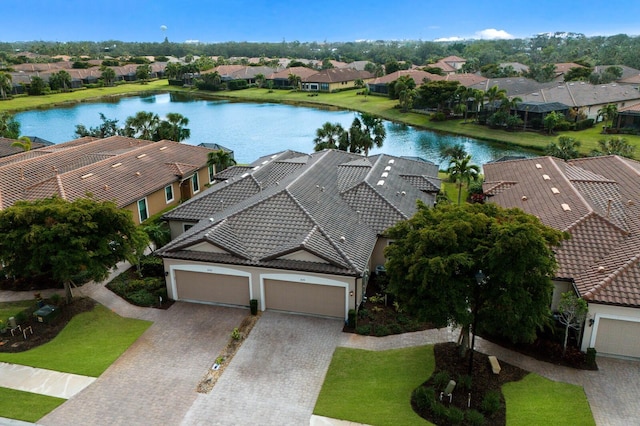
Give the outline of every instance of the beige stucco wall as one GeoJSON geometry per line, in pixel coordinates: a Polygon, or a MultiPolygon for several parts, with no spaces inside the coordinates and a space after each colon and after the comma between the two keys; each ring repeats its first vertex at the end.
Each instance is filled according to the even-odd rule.
{"type": "Polygon", "coordinates": [[[355,309],[356,301],[361,299],[360,291],[361,279],[359,278],[317,273],[261,268],[236,265],[216,264],[192,261],[186,261],[164,258],[164,269],[168,273],[166,280],[169,299],[175,299],[175,270],[187,270],[206,273],[217,273],[231,275],[245,276],[249,278],[250,298],[258,300],[258,305],[261,310],[265,310],[264,299],[264,279],[270,279],[282,280],[312,284],[338,286],[346,288],[347,300],[345,314],[345,320],[349,309],[355,309]]]}
{"type": "Polygon", "coordinates": [[[377,265],[384,265],[386,261],[384,254],[384,249],[389,245],[390,239],[382,237],[379,237],[377,241],[371,256],[369,267],[370,271],[373,271],[377,265]]]}
{"type": "Polygon", "coordinates": [[[616,319],[637,322],[640,324],[640,309],[634,308],[606,305],[593,303],[588,304],[589,310],[587,322],[584,330],[581,350],[585,352],[588,347],[592,347],[595,345],[597,329],[601,318],[616,319]],[[590,319],[593,319],[593,325],[589,326],[590,319]]]}
{"type": "Polygon", "coordinates": [[[562,294],[569,291],[573,291],[573,287],[571,282],[563,281],[553,281],[554,287],[551,306],[551,311],[555,313],[558,309],[558,306],[560,302],[562,294]]]}

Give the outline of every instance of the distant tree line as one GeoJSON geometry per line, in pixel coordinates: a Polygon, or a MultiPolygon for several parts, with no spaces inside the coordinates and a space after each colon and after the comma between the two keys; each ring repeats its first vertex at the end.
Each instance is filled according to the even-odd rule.
{"type": "MultiPolygon", "coordinates": [[[[366,60],[379,64],[385,64],[394,61],[426,66],[446,56],[452,55],[461,56],[468,61],[465,71],[473,72],[478,71],[484,66],[504,62],[518,62],[528,65],[567,62],[574,62],[593,65],[624,65],[640,69],[640,37],[621,34],[610,36],[597,36],[589,37],[579,33],[556,32],[552,34],[540,34],[527,38],[504,40],[474,40],[450,42],[415,41],[401,41],[317,42],[283,41],[279,43],[235,42],[207,43],[174,43],[165,38],[164,42],[126,42],[115,40],[95,42],[70,42],[66,43],[37,41],[9,43],[0,43],[0,64],[8,62],[9,58],[20,58],[20,52],[29,52],[53,56],[57,55],[86,56],[96,58],[129,56],[138,57],[149,55],[161,57],[211,56],[225,58],[237,57],[288,58],[303,58],[323,61],[330,59],[346,62],[366,60]]],[[[33,60],[22,55],[24,61],[33,60]]]]}

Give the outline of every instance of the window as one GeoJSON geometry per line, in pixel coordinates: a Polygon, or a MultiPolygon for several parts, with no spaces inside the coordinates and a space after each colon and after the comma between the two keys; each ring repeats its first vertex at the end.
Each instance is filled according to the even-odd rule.
{"type": "Polygon", "coordinates": [[[209,179],[209,183],[213,183],[214,181],[215,170],[213,165],[209,165],[208,167],[209,179]]]}
{"type": "Polygon", "coordinates": [[[329,84],[327,83],[321,83],[320,86],[320,90],[324,91],[328,91],[329,89],[329,84]]]}
{"type": "Polygon", "coordinates": [[[147,199],[145,198],[138,201],[138,205],[139,219],[141,223],[149,217],[147,206],[147,199]]]}
{"type": "Polygon", "coordinates": [[[192,186],[193,192],[194,194],[198,192],[199,192],[199,185],[198,174],[197,172],[193,175],[192,180],[192,186]]]}
{"type": "Polygon", "coordinates": [[[165,194],[166,202],[169,203],[173,201],[174,200],[173,189],[172,185],[169,185],[165,187],[165,194]]]}

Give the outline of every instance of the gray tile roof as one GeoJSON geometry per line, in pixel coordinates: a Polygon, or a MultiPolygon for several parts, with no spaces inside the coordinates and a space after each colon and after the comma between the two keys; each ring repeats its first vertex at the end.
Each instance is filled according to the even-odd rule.
{"type": "Polygon", "coordinates": [[[640,307],[640,162],[616,156],[604,156],[571,160],[565,163],[560,160],[546,157],[488,164],[483,167],[487,181],[484,185],[485,192],[490,196],[489,200],[506,207],[518,207],[537,216],[546,224],[571,233],[571,238],[563,243],[555,252],[559,264],[558,277],[573,279],[582,297],[593,302],[634,307],[640,307]],[[564,203],[570,210],[561,207],[564,203]],[[540,179],[544,175],[549,177],[540,179]]]}
{"type": "Polygon", "coordinates": [[[415,212],[417,198],[428,204],[433,204],[439,186],[438,167],[432,163],[382,155],[366,158],[359,155],[335,150],[327,150],[307,155],[288,151],[257,160],[250,170],[215,185],[164,216],[168,220],[200,220],[195,226],[158,251],[164,257],[270,267],[284,266],[294,269],[312,271],[329,271],[346,275],[360,275],[365,269],[378,236],[400,220],[408,218],[415,212]],[[287,255],[304,250],[325,262],[297,261],[286,259],[287,255]],[[204,253],[190,248],[205,242],[222,250],[204,253]]]}

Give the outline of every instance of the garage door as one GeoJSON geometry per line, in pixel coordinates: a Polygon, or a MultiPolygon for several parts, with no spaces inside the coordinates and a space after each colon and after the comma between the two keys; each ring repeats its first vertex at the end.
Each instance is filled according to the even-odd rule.
{"type": "Polygon", "coordinates": [[[248,277],[217,274],[175,270],[176,288],[177,292],[176,299],[236,305],[248,306],[250,298],[248,277]]]}
{"type": "Polygon", "coordinates": [[[598,353],[602,353],[632,357],[640,357],[640,322],[626,321],[616,319],[600,318],[598,325],[595,347],[598,353]]]}
{"type": "Polygon", "coordinates": [[[285,281],[264,279],[265,304],[266,309],[270,309],[334,317],[345,318],[345,288],[336,286],[309,284],[285,281]]]}

